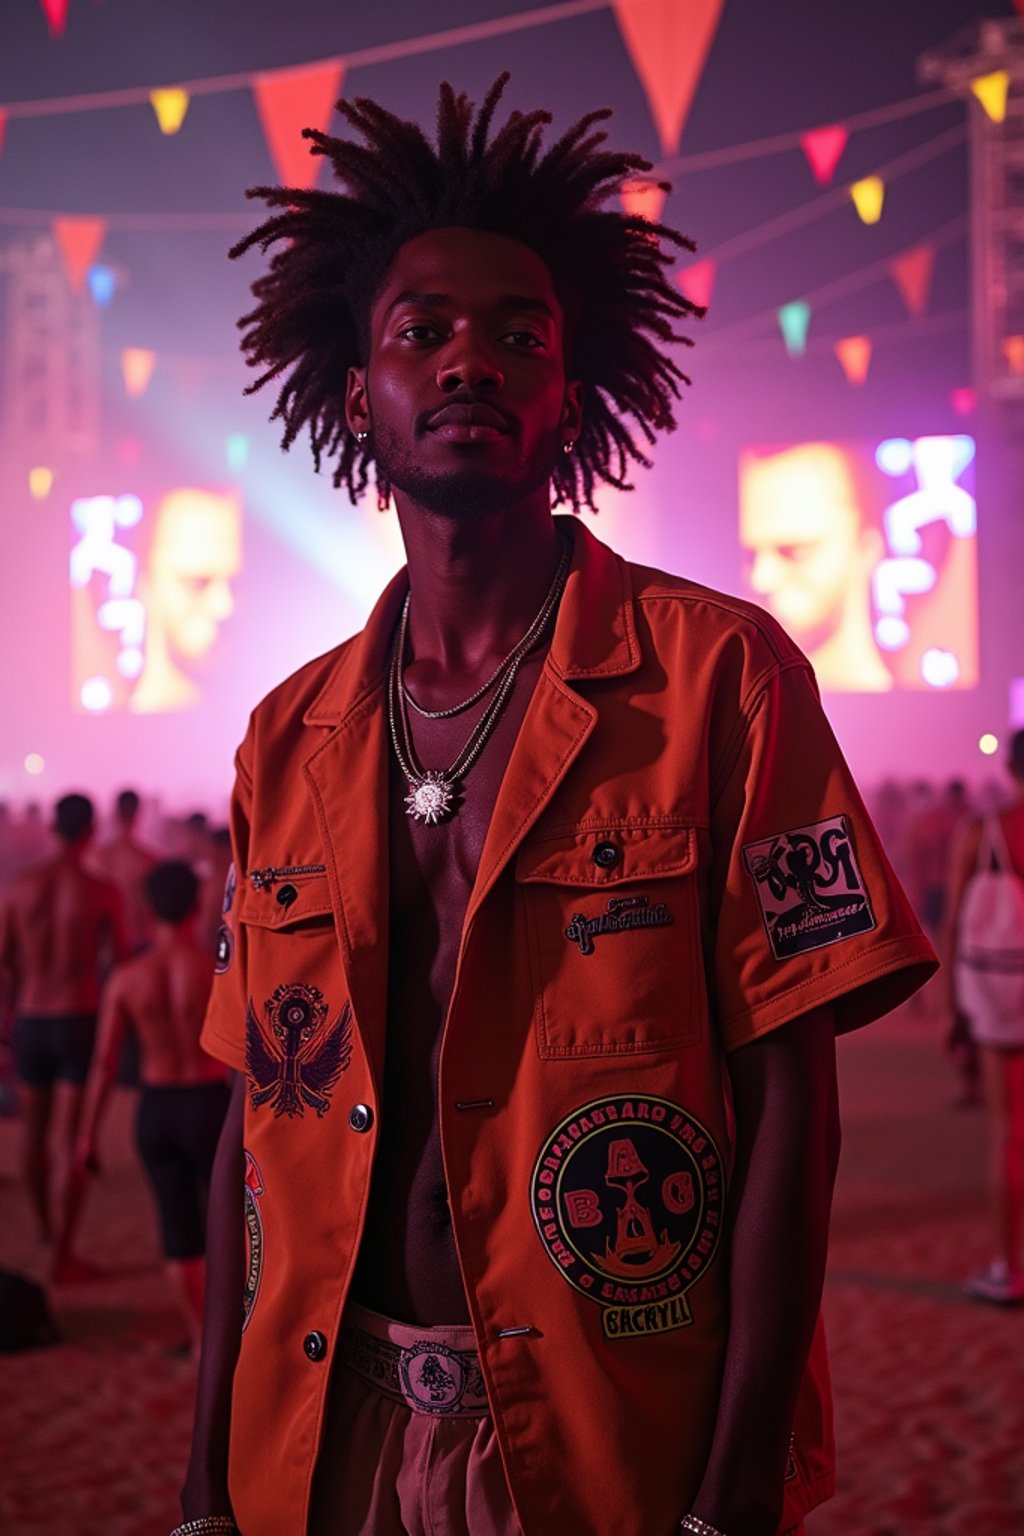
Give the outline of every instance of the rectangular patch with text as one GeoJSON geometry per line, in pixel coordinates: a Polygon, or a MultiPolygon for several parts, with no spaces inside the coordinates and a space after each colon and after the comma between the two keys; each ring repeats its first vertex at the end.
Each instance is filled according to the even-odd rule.
{"type": "Polygon", "coordinates": [[[775,959],[782,960],[873,930],[877,925],[853,848],[848,819],[842,814],[743,846],[745,865],[755,884],[765,926],[775,959]]]}

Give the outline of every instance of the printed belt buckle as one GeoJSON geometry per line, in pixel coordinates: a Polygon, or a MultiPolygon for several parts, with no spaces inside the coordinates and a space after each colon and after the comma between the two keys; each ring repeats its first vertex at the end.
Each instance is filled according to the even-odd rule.
{"type": "Polygon", "coordinates": [[[407,1404],[416,1411],[437,1414],[457,1413],[463,1405],[463,1398],[469,1378],[469,1358],[448,1347],[426,1341],[418,1341],[413,1345],[402,1350],[399,1362],[399,1374],[407,1404]]]}

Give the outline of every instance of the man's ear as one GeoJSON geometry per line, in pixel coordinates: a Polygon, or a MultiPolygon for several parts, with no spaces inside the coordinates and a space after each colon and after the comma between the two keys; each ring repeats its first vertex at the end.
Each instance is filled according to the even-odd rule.
{"type": "Polygon", "coordinates": [[[563,429],[567,440],[574,442],[578,439],[582,428],[582,383],[578,379],[566,382],[562,421],[563,429]]]}
{"type": "Polygon", "coordinates": [[[365,367],[349,366],[346,384],[345,411],[347,424],[353,435],[368,432],[371,426],[371,421],[365,367]]]}

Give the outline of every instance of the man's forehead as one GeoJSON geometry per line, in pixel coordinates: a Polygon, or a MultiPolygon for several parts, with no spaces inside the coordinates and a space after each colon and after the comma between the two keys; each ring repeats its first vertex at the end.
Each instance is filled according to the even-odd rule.
{"type": "Polygon", "coordinates": [[[531,308],[560,320],[562,312],[551,273],[543,259],[523,241],[496,232],[456,227],[423,232],[404,244],[396,254],[379,291],[374,309],[380,316],[402,301],[441,304],[465,302],[511,308],[531,308]]]}

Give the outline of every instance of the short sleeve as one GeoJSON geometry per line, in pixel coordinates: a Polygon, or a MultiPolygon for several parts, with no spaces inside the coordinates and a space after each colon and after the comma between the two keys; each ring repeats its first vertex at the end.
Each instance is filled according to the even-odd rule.
{"type": "Polygon", "coordinates": [[[803,662],[780,665],[747,704],[726,761],[718,766],[711,822],[712,985],[723,1046],[731,1050],[817,1007],[833,1004],[839,1031],[856,1028],[888,1012],[918,989],[939,964],[889,863],[823,711],[811,671],[803,662]]]}
{"type": "Polygon", "coordinates": [[[244,926],[239,923],[240,883],[244,881],[248,866],[250,823],[252,800],[252,778],[249,766],[251,727],[235,758],[236,775],[230,810],[232,861],[226,881],[216,950],[215,973],[201,1036],[201,1044],[208,1053],[240,1073],[245,1067],[245,1026],[247,1003],[247,973],[244,926]]]}

